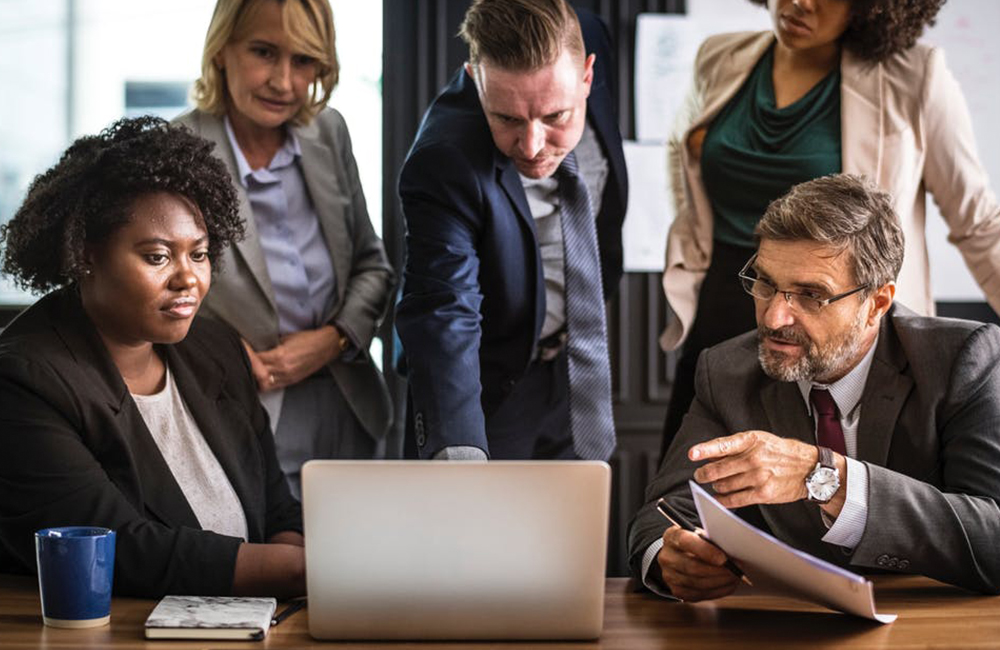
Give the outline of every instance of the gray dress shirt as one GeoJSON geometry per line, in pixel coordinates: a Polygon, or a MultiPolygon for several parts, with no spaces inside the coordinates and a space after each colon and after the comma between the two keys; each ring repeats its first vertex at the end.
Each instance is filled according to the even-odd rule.
{"type": "Polygon", "coordinates": [[[259,235],[259,242],[264,253],[269,276],[272,284],[279,321],[279,330],[282,335],[320,327],[336,298],[336,278],[331,257],[299,165],[301,154],[298,141],[291,131],[287,132],[285,142],[265,168],[251,169],[235,138],[230,122],[227,116],[224,123],[237,164],[240,182],[245,187],[259,235]]]}

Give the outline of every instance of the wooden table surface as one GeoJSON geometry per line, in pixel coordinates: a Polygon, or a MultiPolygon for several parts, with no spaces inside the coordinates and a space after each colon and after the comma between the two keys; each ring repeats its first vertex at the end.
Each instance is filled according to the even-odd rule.
{"type": "MultiPolygon", "coordinates": [[[[979,596],[920,577],[880,576],[875,578],[878,612],[900,614],[894,624],[881,625],[789,599],[757,595],[736,595],[712,603],[688,604],[668,602],[646,593],[634,593],[628,579],[607,580],[604,631],[599,641],[586,643],[518,642],[518,647],[621,649],[701,648],[725,650],[784,647],[797,648],[1000,648],[1000,599],[979,596]]],[[[7,650],[27,648],[131,648],[150,647],[174,649],[203,648],[303,648],[334,645],[345,648],[416,648],[428,650],[443,646],[449,650],[498,647],[500,643],[343,643],[317,642],[308,635],[307,611],[299,612],[272,630],[263,642],[191,641],[146,641],[143,637],[143,623],[156,601],[120,598],[114,599],[110,626],[83,630],[67,630],[44,627],[41,619],[36,579],[28,577],[0,575],[0,648],[7,650]]]]}

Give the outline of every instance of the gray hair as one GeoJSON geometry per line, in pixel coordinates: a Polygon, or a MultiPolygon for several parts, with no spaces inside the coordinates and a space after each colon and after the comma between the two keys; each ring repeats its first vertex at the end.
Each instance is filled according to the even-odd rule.
{"type": "Polygon", "coordinates": [[[754,232],[757,243],[764,239],[779,241],[812,241],[848,251],[855,281],[869,288],[862,295],[897,279],[904,258],[904,238],[890,194],[880,189],[863,176],[842,173],[825,176],[796,185],[785,195],[771,202],[754,232]]]}

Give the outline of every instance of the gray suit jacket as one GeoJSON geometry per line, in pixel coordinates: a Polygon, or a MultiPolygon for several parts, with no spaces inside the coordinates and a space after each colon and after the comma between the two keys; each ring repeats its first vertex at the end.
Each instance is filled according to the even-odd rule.
{"type": "MultiPolygon", "coordinates": [[[[337,284],[337,299],[324,322],[334,322],[346,329],[359,345],[360,353],[350,361],[336,360],[328,366],[338,385],[365,430],[377,440],[384,436],[392,419],[392,408],[385,382],[366,352],[393,295],[395,277],[381,242],[371,227],[346,124],[338,111],[327,107],[306,127],[292,127],[301,147],[301,168],[332,258],[337,284]]],[[[216,275],[200,313],[228,322],[257,350],[271,349],[279,343],[278,318],[271,284],[248,197],[241,183],[233,182],[239,197],[240,213],[246,224],[246,239],[225,251],[222,272],[216,275]]],[[[174,120],[216,144],[216,153],[237,179],[237,165],[222,119],[195,109],[174,120]]]]}
{"type": "MultiPolygon", "coordinates": [[[[896,305],[884,319],[862,400],[858,436],[858,459],[867,465],[869,476],[868,518],[864,535],[853,551],[820,541],[826,530],[818,507],[805,501],[741,508],[736,513],[793,546],[856,572],[871,569],[920,574],[976,591],[1000,593],[1000,400],[1000,329],[992,325],[950,319],[921,317],[896,305]]],[[[754,428],[815,444],[814,425],[796,384],[769,379],[758,366],[755,331],[706,350],[699,359],[696,381],[696,398],[647,493],[647,501],[631,523],[629,539],[632,572],[640,578],[642,554],[667,528],[655,508],[655,500],[664,495],[677,507],[697,519],[687,482],[697,465],[687,460],[687,450],[698,442],[754,428]]]]}

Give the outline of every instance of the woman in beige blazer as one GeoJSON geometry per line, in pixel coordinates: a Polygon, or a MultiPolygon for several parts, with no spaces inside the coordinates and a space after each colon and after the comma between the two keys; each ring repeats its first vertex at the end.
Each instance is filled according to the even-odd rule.
{"type": "Polygon", "coordinates": [[[669,160],[676,215],[669,232],[663,286],[671,310],[659,343],[667,352],[685,343],[665,427],[663,451],[669,445],[693,397],[693,377],[698,354],[704,348],[755,327],[752,300],[742,295],[735,274],[753,251],[752,236],[739,247],[719,240],[720,212],[728,210],[759,216],[766,204],[811,175],[843,171],[866,175],[893,195],[906,237],[906,256],[898,282],[897,299],[918,313],[933,314],[924,226],[926,191],[932,194],[951,231],[949,238],[958,248],[994,310],[1000,310],[1000,209],[978,158],[969,114],[961,90],[946,65],[941,49],[915,43],[945,0],[867,2],[863,0],[766,0],[775,27],[769,32],[716,35],[704,41],[696,58],[694,84],[679,125],[669,143],[669,160]],[[783,180],[788,187],[775,183],[787,137],[797,129],[813,129],[812,149],[827,147],[826,167],[806,152],[783,180]],[[712,145],[713,130],[733,129],[732,115],[742,100],[748,103],[751,116],[741,123],[777,136],[777,149],[773,140],[735,132],[742,147],[712,145]],[[825,83],[835,88],[814,111],[833,108],[833,123],[819,119],[807,125],[787,121],[787,112],[802,111],[825,83]],[[756,204],[738,205],[746,186],[770,188],[774,196],[758,193],[756,204]],[[756,78],[761,83],[756,106],[745,90],[756,78]],[[714,193],[705,185],[709,176],[725,189],[714,193]]]}
{"type": "Polygon", "coordinates": [[[301,464],[311,458],[370,458],[376,455],[393,416],[385,383],[367,351],[391,297],[395,277],[368,215],[347,127],[340,113],[325,106],[338,78],[333,19],[328,0],[218,0],[206,38],[201,76],[194,91],[198,108],[176,120],[216,145],[216,152],[231,172],[248,234],[244,241],[226,249],[224,266],[203,311],[232,325],[242,336],[274,431],[278,457],[297,497],[301,464]]]}

